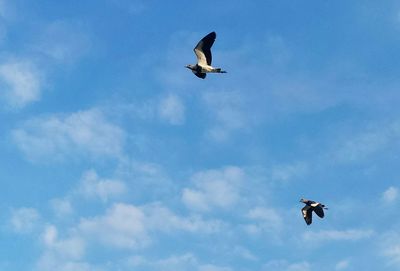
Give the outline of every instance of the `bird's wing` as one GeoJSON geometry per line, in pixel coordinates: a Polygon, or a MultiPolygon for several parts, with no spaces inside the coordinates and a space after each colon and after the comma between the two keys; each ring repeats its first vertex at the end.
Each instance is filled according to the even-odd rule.
{"type": "Polygon", "coordinates": [[[194,72],[195,75],[200,78],[205,79],[207,74],[206,73],[194,72]]]}
{"type": "Polygon", "coordinates": [[[199,65],[203,66],[207,65],[211,65],[212,59],[211,48],[216,38],[216,34],[215,32],[211,32],[199,41],[199,42],[194,49],[194,51],[197,57],[198,63],[199,65]]]}
{"type": "Polygon", "coordinates": [[[302,210],[301,210],[305,221],[307,225],[310,225],[312,222],[312,212],[313,208],[311,206],[307,206],[307,205],[303,207],[302,210]]]}
{"type": "Polygon", "coordinates": [[[315,213],[321,218],[325,217],[324,216],[324,212],[322,207],[320,204],[314,208],[315,213]]]}

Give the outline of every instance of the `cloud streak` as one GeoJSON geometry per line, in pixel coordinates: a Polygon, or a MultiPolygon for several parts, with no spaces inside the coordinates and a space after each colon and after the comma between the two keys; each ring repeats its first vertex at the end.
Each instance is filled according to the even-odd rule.
{"type": "Polygon", "coordinates": [[[24,153],[27,158],[36,161],[46,162],[48,157],[59,159],[79,155],[88,155],[91,157],[100,159],[107,157],[117,158],[122,155],[125,136],[124,131],[116,125],[109,121],[100,110],[92,109],[91,110],[81,111],[64,116],[53,116],[31,119],[25,122],[12,132],[13,139],[18,148],[24,153]]]}
{"type": "Polygon", "coordinates": [[[24,208],[26,207],[12,210],[12,212],[10,222],[11,225],[13,230],[17,233],[21,233],[25,234],[30,233],[37,227],[40,219],[40,215],[36,209],[32,208],[24,208]]]}
{"type": "Polygon", "coordinates": [[[189,188],[184,188],[182,194],[182,201],[188,208],[199,211],[209,211],[212,209],[217,208],[226,209],[233,206],[240,199],[239,188],[243,181],[245,174],[243,170],[237,167],[227,167],[220,170],[210,170],[196,173],[192,176],[191,181],[193,183],[193,187],[189,188]]]}
{"type": "Polygon", "coordinates": [[[343,231],[337,230],[324,230],[304,233],[302,237],[304,241],[315,243],[319,243],[331,241],[355,241],[370,238],[374,234],[374,230],[354,229],[344,230],[343,231]]]}
{"type": "Polygon", "coordinates": [[[158,107],[159,114],[161,119],[173,125],[180,125],[184,123],[185,119],[185,107],[182,100],[178,96],[171,94],[162,99],[159,104],[159,109],[158,107]]]}
{"type": "Polygon", "coordinates": [[[38,101],[40,98],[43,87],[43,78],[42,73],[36,65],[27,60],[21,60],[11,59],[13,60],[8,60],[0,64],[0,86],[2,89],[2,97],[11,108],[18,109],[22,108],[31,103],[38,101]]]}
{"type": "Polygon", "coordinates": [[[109,199],[116,198],[126,193],[127,189],[125,183],[119,180],[107,179],[103,179],[99,178],[98,174],[94,170],[90,170],[84,173],[79,187],[78,188],[77,193],[82,195],[88,198],[100,198],[103,202],[107,202],[109,199]]]}

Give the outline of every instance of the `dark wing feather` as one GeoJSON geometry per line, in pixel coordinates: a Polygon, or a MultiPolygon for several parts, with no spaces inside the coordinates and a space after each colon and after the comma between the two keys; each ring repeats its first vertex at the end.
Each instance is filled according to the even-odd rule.
{"type": "Polygon", "coordinates": [[[312,222],[312,214],[313,208],[311,206],[307,206],[307,205],[303,207],[302,210],[301,210],[305,221],[307,225],[310,225],[312,222]]]}
{"type": "Polygon", "coordinates": [[[207,64],[211,66],[212,60],[211,48],[216,38],[216,34],[215,32],[211,32],[199,41],[199,42],[194,49],[194,51],[199,61],[203,58],[202,54],[204,54],[206,61],[207,64]]]}
{"type": "Polygon", "coordinates": [[[194,72],[195,75],[200,78],[205,79],[207,74],[206,73],[194,72]]]}
{"type": "Polygon", "coordinates": [[[321,218],[325,217],[324,216],[324,212],[323,209],[321,205],[317,205],[319,206],[316,206],[314,210],[317,215],[321,218]]]}

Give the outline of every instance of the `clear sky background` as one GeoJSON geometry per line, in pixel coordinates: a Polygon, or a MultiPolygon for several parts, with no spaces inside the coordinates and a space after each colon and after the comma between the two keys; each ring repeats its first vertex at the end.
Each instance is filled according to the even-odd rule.
{"type": "Polygon", "coordinates": [[[216,0],[212,1],[97,0],[39,1],[0,0],[0,269],[10,271],[160,271],[321,271],[400,270],[400,173],[400,2],[395,0],[379,1],[216,0]],[[226,70],[228,74],[212,74],[202,81],[183,66],[195,63],[193,48],[200,39],[211,31],[218,32],[213,49],[213,64],[226,70]],[[315,217],[312,226],[306,225],[301,215],[301,196],[322,202],[329,207],[323,220],[315,217]]]}

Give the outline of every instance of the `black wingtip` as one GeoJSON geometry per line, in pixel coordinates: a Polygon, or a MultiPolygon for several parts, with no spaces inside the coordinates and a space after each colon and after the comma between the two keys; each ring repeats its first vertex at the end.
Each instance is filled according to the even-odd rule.
{"type": "Polygon", "coordinates": [[[215,39],[216,37],[216,32],[214,31],[212,32],[210,32],[210,33],[205,36],[208,37],[215,39]]]}

